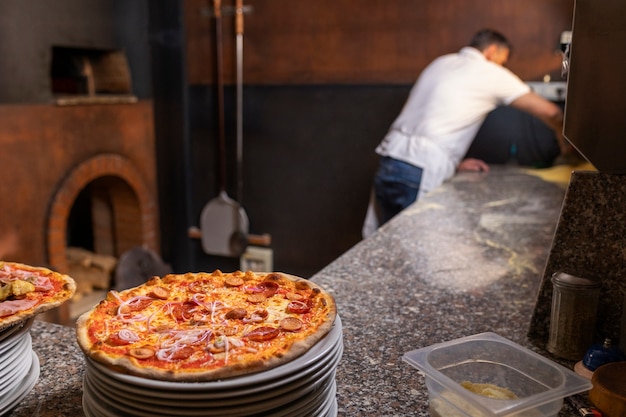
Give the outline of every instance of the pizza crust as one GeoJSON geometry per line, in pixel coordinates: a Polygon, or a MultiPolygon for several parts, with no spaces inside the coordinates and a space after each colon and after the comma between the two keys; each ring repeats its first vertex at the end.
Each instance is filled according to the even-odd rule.
{"type": "MultiPolygon", "coordinates": [[[[104,300],[89,311],[80,316],[77,321],[77,339],[80,347],[88,357],[116,371],[150,379],[180,382],[202,382],[235,377],[268,370],[287,363],[303,355],[328,334],[332,327],[336,317],[337,311],[335,302],[332,296],[319,286],[312,282],[292,275],[280,273],[255,273],[260,276],[275,274],[295,285],[306,285],[315,295],[317,302],[324,306],[324,314],[320,317],[316,317],[315,330],[299,339],[297,331],[291,334],[291,338],[295,339],[286,351],[271,352],[274,354],[246,355],[244,361],[233,361],[217,368],[207,369],[192,369],[180,367],[174,361],[170,369],[164,369],[128,355],[112,354],[104,349],[100,349],[102,342],[93,342],[91,326],[98,326],[97,320],[99,310],[103,309],[104,300]]],[[[202,277],[202,273],[197,274],[184,274],[202,277]]],[[[289,343],[290,339],[286,338],[284,343],[289,343]]],[[[147,283],[135,288],[144,287],[147,283]]],[[[284,339],[276,339],[276,343],[284,339]]],[[[168,275],[162,280],[167,281],[168,275]]],[[[124,294],[132,288],[119,294],[124,294]]]]}
{"type": "Polygon", "coordinates": [[[41,313],[52,309],[58,307],[73,297],[76,290],[76,283],[70,276],[56,272],[44,267],[36,267],[20,263],[0,261],[0,264],[5,264],[12,268],[30,272],[37,275],[49,277],[50,279],[60,283],[61,287],[60,290],[54,293],[49,297],[33,307],[18,311],[15,313],[4,317],[0,317],[0,331],[19,323],[34,317],[41,313]]]}

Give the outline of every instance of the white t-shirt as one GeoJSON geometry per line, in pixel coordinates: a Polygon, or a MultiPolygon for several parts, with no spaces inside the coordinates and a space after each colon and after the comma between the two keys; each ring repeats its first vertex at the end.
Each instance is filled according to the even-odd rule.
{"type": "Polygon", "coordinates": [[[471,47],[465,47],[457,53],[445,55],[436,59],[426,67],[413,87],[403,109],[392,125],[390,131],[375,150],[380,156],[387,156],[423,168],[422,180],[420,194],[430,191],[454,175],[456,168],[466,153],[487,114],[499,105],[508,105],[517,98],[529,92],[531,88],[508,69],[487,60],[479,50],[471,47]]]}

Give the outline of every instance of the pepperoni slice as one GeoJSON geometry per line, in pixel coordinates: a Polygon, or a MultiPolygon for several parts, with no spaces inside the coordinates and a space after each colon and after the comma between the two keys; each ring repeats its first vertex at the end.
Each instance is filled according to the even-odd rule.
{"type": "Polygon", "coordinates": [[[155,286],[149,293],[148,295],[154,298],[158,299],[165,300],[169,298],[170,292],[169,290],[163,287],[159,286],[155,286]]]}
{"type": "Polygon", "coordinates": [[[280,287],[278,283],[271,281],[265,281],[259,284],[263,289],[263,294],[267,296],[265,297],[270,297],[276,293],[280,287]]]}
{"type": "Polygon", "coordinates": [[[244,282],[243,278],[234,276],[230,276],[226,278],[225,283],[228,286],[232,287],[236,287],[240,286],[244,284],[244,282]]]}
{"type": "Polygon", "coordinates": [[[134,357],[138,359],[146,359],[150,358],[154,356],[155,352],[153,349],[146,347],[141,347],[137,348],[133,348],[129,350],[129,355],[134,357]]]}
{"type": "Polygon", "coordinates": [[[293,317],[286,317],[280,321],[280,326],[283,330],[292,332],[297,331],[301,329],[303,325],[303,323],[300,319],[293,317]]]}
{"type": "Polygon", "coordinates": [[[271,327],[266,326],[262,326],[254,329],[250,332],[245,335],[249,340],[254,341],[260,342],[270,340],[278,336],[280,332],[279,329],[271,327]]]}
{"type": "Polygon", "coordinates": [[[270,281],[263,281],[257,285],[245,288],[248,293],[257,294],[262,294],[268,298],[272,296],[277,292],[280,287],[276,282],[270,281]]]}
{"type": "Polygon", "coordinates": [[[153,298],[142,296],[138,296],[128,300],[120,305],[119,313],[123,314],[127,314],[131,312],[138,311],[142,310],[149,306],[153,302],[153,298]]]}
{"type": "Polygon", "coordinates": [[[225,318],[231,320],[244,319],[247,315],[247,311],[243,308],[236,308],[229,311],[225,314],[225,318]]]}
{"type": "Polygon", "coordinates": [[[308,313],[311,309],[311,307],[308,303],[301,301],[295,300],[297,301],[291,301],[287,306],[286,310],[288,313],[299,314],[304,314],[308,313]]]}
{"type": "Polygon", "coordinates": [[[137,341],[138,337],[132,332],[128,330],[122,330],[115,333],[110,334],[107,339],[106,343],[112,346],[123,346],[131,344],[137,341]]]}
{"type": "Polygon", "coordinates": [[[252,314],[253,317],[256,317],[255,316],[260,318],[263,319],[267,318],[269,314],[267,310],[261,309],[257,309],[259,310],[255,310],[252,314]]]}
{"type": "Polygon", "coordinates": [[[190,320],[193,316],[193,311],[196,307],[196,303],[187,302],[182,303],[175,303],[170,306],[170,313],[176,321],[181,322],[190,320]]]}
{"type": "Polygon", "coordinates": [[[194,353],[194,349],[193,348],[188,346],[184,346],[179,349],[175,350],[169,358],[171,360],[183,360],[188,358],[194,353]]]}

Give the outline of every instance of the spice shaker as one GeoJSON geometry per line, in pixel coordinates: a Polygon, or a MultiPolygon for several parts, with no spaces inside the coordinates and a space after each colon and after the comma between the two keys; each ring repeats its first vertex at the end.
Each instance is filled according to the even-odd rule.
{"type": "Polygon", "coordinates": [[[553,274],[552,278],[553,288],[551,318],[547,350],[558,357],[570,360],[578,360],[582,358],[589,347],[593,342],[601,284],[596,281],[571,275],[563,272],[553,274]]]}

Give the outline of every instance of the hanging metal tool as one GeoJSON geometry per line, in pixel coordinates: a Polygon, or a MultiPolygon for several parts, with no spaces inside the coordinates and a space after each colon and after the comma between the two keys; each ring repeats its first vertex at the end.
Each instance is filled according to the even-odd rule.
{"type": "Polygon", "coordinates": [[[236,48],[236,76],[237,80],[236,95],[236,165],[237,187],[237,200],[240,205],[240,210],[244,213],[246,222],[245,231],[239,226],[231,236],[229,244],[231,252],[235,253],[239,256],[244,253],[248,244],[248,219],[243,207],[243,174],[242,170],[243,162],[243,66],[243,0],[236,0],[235,18],[236,48]]]}
{"type": "Polygon", "coordinates": [[[217,90],[218,100],[219,167],[220,193],[203,208],[200,220],[200,227],[190,227],[188,231],[189,237],[201,239],[203,249],[207,254],[235,257],[241,256],[248,244],[260,246],[271,246],[271,238],[269,234],[256,235],[248,233],[249,223],[247,215],[241,205],[243,198],[243,175],[242,171],[243,149],[243,39],[244,27],[243,18],[244,14],[252,10],[251,6],[243,5],[243,0],[237,0],[235,9],[221,6],[221,0],[214,0],[213,5],[213,12],[204,14],[215,18],[217,90]],[[236,119],[237,159],[237,198],[238,202],[229,198],[225,190],[226,184],[226,164],[224,130],[224,111],[222,55],[222,11],[230,14],[234,13],[236,17],[235,24],[236,43],[237,113],[236,119]]]}
{"type": "Polygon", "coordinates": [[[236,133],[237,155],[237,163],[238,193],[237,198],[240,204],[242,204],[243,198],[243,175],[242,171],[243,159],[243,47],[244,21],[243,0],[236,0],[235,19],[236,47],[236,112],[236,133]]]}
{"type": "Polygon", "coordinates": [[[247,215],[238,202],[230,198],[226,191],[226,160],[224,114],[224,93],[222,47],[222,23],[221,0],[214,0],[214,4],[216,47],[216,59],[218,110],[219,179],[220,185],[219,195],[206,204],[202,211],[200,219],[200,227],[202,234],[202,246],[204,251],[209,254],[233,257],[239,257],[246,249],[248,240],[247,236],[249,227],[247,215]]]}

